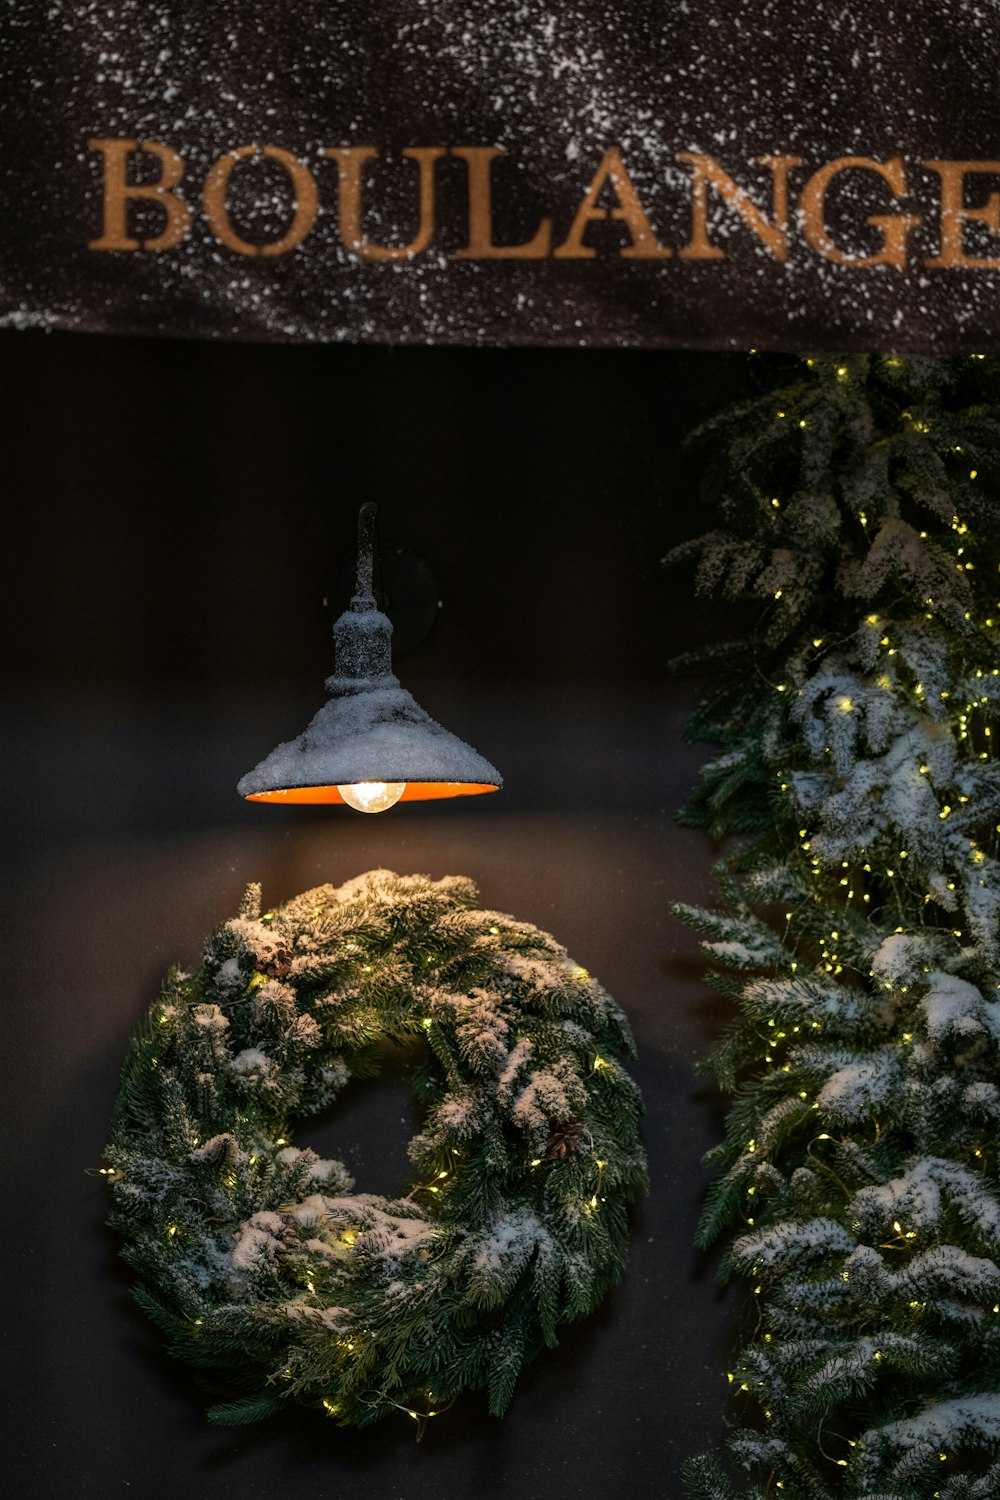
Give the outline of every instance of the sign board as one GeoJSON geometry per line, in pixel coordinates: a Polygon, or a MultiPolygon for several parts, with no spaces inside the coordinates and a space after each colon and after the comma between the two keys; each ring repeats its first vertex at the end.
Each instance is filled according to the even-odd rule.
{"type": "Polygon", "coordinates": [[[516,0],[394,0],[367,6],[344,0],[215,0],[214,4],[37,2],[10,8],[4,58],[4,231],[0,262],[0,319],[4,325],[261,340],[781,349],[826,348],[951,352],[1000,349],[1000,27],[994,6],[969,0],[913,0],[905,6],[826,0],[516,0]]]}

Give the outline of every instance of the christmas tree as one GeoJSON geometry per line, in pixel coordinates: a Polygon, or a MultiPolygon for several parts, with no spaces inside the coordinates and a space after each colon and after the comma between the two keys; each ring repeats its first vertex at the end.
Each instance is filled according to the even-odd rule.
{"type": "Polygon", "coordinates": [[[1000,530],[994,481],[1000,471],[1000,365],[977,355],[950,360],[857,355],[805,359],[767,393],[723,414],[699,433],[708,453],[704,498],[718,510],[718,529],[674,554],[696,558],[701,590],[760,601],[749,638],[710,650],[715,687],[690,729],[721,746],[681,816],[718,836],[740,834],[718,868],[721,910],[679,909],[704,935],[712,982],[735,1003],[739,1017],[715,1048],[710,1067],[734,1098],[701,1231],[702,1244],[728,1233],[723,1272],[748,1279],[751,1313],[744,1344],[727,1377],[745,1401],[724,1465],[708,1454],[690,1461],[685,1476],[697,1500],[767,1497],[808,1500],[987,1500],[1000,1494],[1000,940],[1000,773],[993,749],[1000,698],[1000,530]]]}

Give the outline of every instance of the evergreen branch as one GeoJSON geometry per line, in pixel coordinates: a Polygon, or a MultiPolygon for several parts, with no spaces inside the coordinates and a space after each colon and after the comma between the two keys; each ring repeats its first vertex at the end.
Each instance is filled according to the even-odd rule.
{"type": "Polygon", "coordinates": [[[698,1234],[702,1245],[735,1225],[722,1270],[751,1280],[756,1324],[729,1377],[757,1406],[761,1430],[734,1431],[726,1445],[738,1482],[710,1455],[691,1460],[684,1477],[694,1500],[779,1500],[778,1492],[823,1500],[921,1500],[932,1491],[951,1500],[994,1495],[1000,1442],[1000,941],[1000,788],[992,741],[1000,700],[1000,499],[1000,360],[853,355],[805,357],[799,375],[708,422],[692,441],[710,447],[702,498],[718,512],[714,531],[677,549],[671,560],[694,562],[701,591],[755,600],[763,613],[751,638],[689,655],[685,663],[715,674],[688,734],[721,746],[686,805],[681,821],[742,839],[718,866],[722,909],[676,908],[702,934],[715,985],[738,1010],[710,1062],[733,1102],[698,1234]]]}

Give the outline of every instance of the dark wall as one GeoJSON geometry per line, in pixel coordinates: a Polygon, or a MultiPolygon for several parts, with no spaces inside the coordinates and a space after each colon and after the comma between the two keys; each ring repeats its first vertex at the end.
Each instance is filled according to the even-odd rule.
{"type": "MultiPolygon", "coordinates": [[[[17,1496],[264,1496],[294,1488],[302,1500],[365,1487],[379,1499],[602,1497],[614,1482],[640,1497],[680,1498],[679,1462],[722,1432],[726,1367],[739,1316],[691,1245],[705,1174],[698,1161],[719,1131],[719,1101],[691,1072],[721,1019],[700,980],[696,941],[669,916],[672,900],[710,897],[708,842],[673,825],[673,814],[705,753],[680,741],[694,689],[667,676],[670,655],[744,623],[693,596],[689,576],[660,568],[669,546],[709,524],[697,507],[698,458],[680,444],[697,420],[760,385],[765,374],[745,356],[565,351],[242,347],[6,334],[3,414],[6,674],[4,747],[5,1099],[4,1351],[8,1374],[6,1470],[17,1496]],[[419,1450],[406,1419],[355,1435],[306,1414],[246,1432],[212,1430],[188,1372],[173,1366],[127,1294],[97,1169],[126,1041],[171,960],[196,961],[204,933],[232,912],[247,881],[261,879],[268,902],[377,866],[474,877],[487,904],[549,928],[625,1005],[637,1033],[653,1191],[636,1209],[628,1275],[602,1312],[534,1365],[503,1422],[487,1418],[474,1397],[431,1426],[419,1450]],[[387,541],[421,555],[437,581],[442,606],[429,638],[396,661],[401,679],[423,705],[502,768],[506,790],[468,804],[406,805],[376,819],[341,810],[261,808],[237,799],[236,779],[318,708],[332,656],[325,594],[337,599],[360,501],[377,500],[387,541]]],[[[345,1157],[364,1191],[398,1188],[413,1111],[400,1081],[362,1086],[314,1143],[345,1157]]]]}

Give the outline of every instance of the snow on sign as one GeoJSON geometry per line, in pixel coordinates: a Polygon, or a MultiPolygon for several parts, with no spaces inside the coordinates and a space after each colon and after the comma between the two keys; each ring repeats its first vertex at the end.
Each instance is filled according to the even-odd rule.
{"type": "Polygon", "coordinates": [[[905,7],[853,0],[523,0],[401,0],[369,7],[338,0],[224,0],[199,8],[158,0],[51,0],[8,8],[2,80],[4,229],[0,259],[0,322],[7,325],[271,340],[985,351],[1000,348],[1000,116],[995,107],[1000,45],[994,7],[965,0],[911,0],[905,7]]]}

